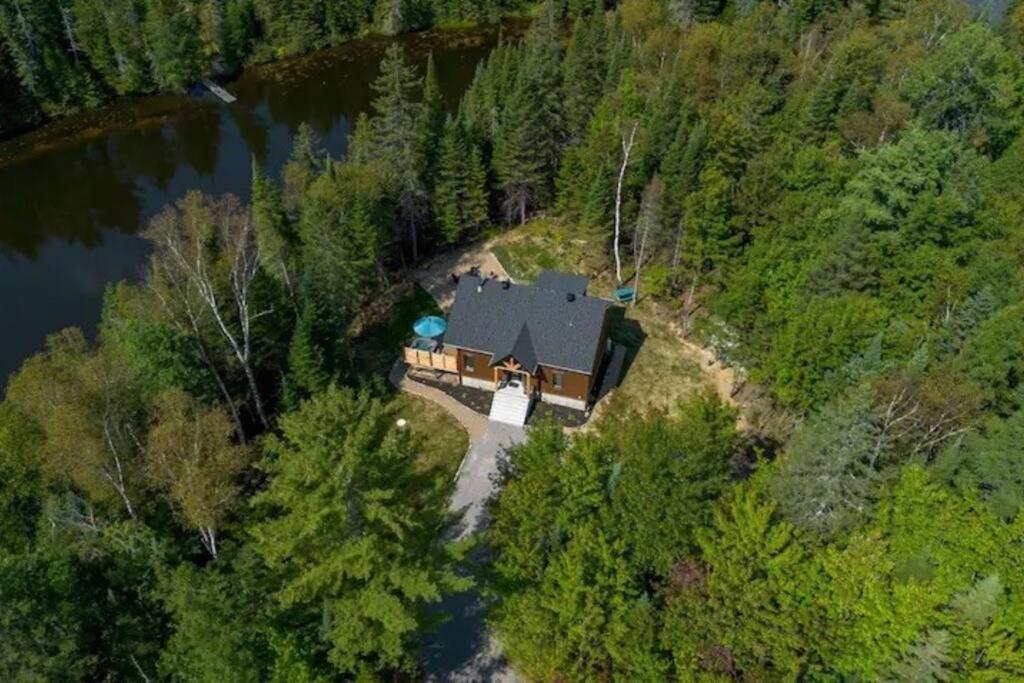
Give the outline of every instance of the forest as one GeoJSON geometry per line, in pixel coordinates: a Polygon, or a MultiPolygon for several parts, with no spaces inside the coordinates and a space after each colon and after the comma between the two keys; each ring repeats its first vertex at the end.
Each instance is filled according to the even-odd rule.
{"type": "MultiPolygon", "coordinates": [[[[358,120],[344,160],[326,155],[314,129],[303,125],[279,179],[254,166],[252,204],[194,193],[162,211],[145,230],[153,248],[143,280],[110,288],[96,340],[74,329],[59,332],[9,380],[0,416],[0,668],[7,680],[369,680],[419,676],[422,639],[439,624],[438,601],[473,584],[486,598],[487,620],[514,668],[532,681],[1024,680],[1024,89],[1024,5],[993,26],[957,0],[762,3],[711,0],[544,3],[523,40],[500,44],[485,61],[453,115],[440,98],[432,63],[420,74],[395,44],[383,58],[372,113],[358,120]],[[775,429],[737,428],[737,409],[699,391],[669,410],[605,415],[584,433],[568,436],[555,424],[537,424],[503,462],[481,560],[465,572],[471,547],[440,542],[451,479],[415,464],[422,440],[396,427],[380,342],[363,313],[399,286],[408,268],[436,254],[543,217],[600,243],[605,274],[640,284],[641,302],[682,327],[763,391],[775,429]]],[[[99,87],[101,70],[63,49],[45,72],[99,87]]],[[[290,44],[268,28],[265,2],[226,2],[262,18],[242,55],[290,44]]],[[[31,3],[59,42],[61,2],[31,3]]],[[[30,3],[6,0],[0,23],[8,47],[15,15],[30,3]]]]}
{"type": "Polygon", "coordinates": [[[270,61],[342,43],[369,33],[391,35],[433,27],[494,22],[503,17],[525,13],[534,3],[523,0],[4,0],[0,5],[0,138],[83,108],[97,107],[117,96],[179,89],[209,74],[233,74],[247,64],[270,61]]]}

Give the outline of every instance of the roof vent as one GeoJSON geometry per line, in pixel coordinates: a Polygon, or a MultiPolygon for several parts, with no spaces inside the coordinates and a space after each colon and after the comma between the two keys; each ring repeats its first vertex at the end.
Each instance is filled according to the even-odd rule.
{"type": "Polygon", "coordinates": [[[575,301],[576,297],[575,293],[570,292],[566,294],[566,301],[571,302],[575,301]]]}
{"type": "Polygon", "coordinates": [[[511,284],[509,280],[503,280],[501,284],[502,288],[502,289],[507,290],[510,288],[510,284],[511,284]]]}

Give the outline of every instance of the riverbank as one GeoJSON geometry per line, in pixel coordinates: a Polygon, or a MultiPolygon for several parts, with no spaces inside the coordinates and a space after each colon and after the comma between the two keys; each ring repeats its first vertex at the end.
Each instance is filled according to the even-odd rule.
{"type": "MultiPolygon", "coordinates": [[[[51,120],[6,139],[0,139],[0,168],[112,134],[157,128],[188,116],[200,114],[207,107],[224,106],[212,98],[191,96],[181,92],[165,92],[146,95],[134,95],[119,97],[99,107],[87,109],[51,120]]],[[[380,54],[394,40],[411,52],[421,53],[475,48],[493,42],[501,37],[520,38],[531,22],[527,16],[511,16],[493,24],[446,26],[408,33],[393,37],[380,34],[369,34],[338,45],[273,61],[253,64],[226,78],[217,80],[233,93],[239,88],[251,89],[266,81],[302,80],[306,75],[320,71],[328,64],[360,61],[368,55],[380,54]]]]}

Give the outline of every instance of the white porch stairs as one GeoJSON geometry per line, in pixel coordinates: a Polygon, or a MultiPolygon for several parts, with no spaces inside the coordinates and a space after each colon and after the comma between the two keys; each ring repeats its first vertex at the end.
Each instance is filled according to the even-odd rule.
{"type": "Polygon", "coordinates": [[[489,420],[519,426],[524,425],[532,403],[531,398],[525,395],[521,387],[506,387],[495,392],[489,416],[489,420]]]}

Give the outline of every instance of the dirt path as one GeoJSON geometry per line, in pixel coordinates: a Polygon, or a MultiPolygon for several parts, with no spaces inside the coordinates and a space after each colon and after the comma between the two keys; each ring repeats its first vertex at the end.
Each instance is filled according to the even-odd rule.
{"type": "Polygon", "coordinates": [[[432,295],[443,310],[447,310],[454,300],[455,284],[451,277],[452,273],[461,274],[476,266],[481,274],[487,276],[493,273],[495,277],[508,278],[507,273],[490,251],[490,243],[478,243],[467,248],[440,255],[412,270],[411,277],[432,295]]]}
{"type": "Polygon", "coordinates": [[[669,328],[678,340],[686,355],[691,358],[700,368],[703,377],[715,391],[721,401],[738,410],[737,427],[741,432],[751,428],[750,414],[756,409],[753,402],[738,398],[739,392],[737,387],[742,380],[735,369],[720,362],[711,349],[699,345],[688,339],[681,326],[673,322],[669,322],[669,328]]]}

